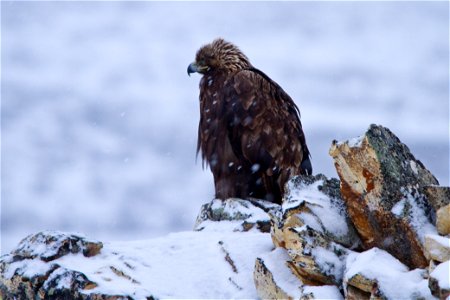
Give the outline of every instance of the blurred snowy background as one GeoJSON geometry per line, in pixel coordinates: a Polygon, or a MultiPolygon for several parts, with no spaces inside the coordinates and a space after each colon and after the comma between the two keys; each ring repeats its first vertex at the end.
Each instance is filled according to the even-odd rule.
{"type": "Polygon", "coordinates": [[[221,36],[237,44],[255,65],[280,84],[295,100],[302,113],[302,121],[312,155],[314,171],[336,176],[328,150],[333,139],[341,140],[361,135],[372,122],[389,127],[438,178],[442,184],[448,184],[449,176],[449,50],[448,3],[444,2],[280,2],[194,2],[11,2],[2,2],[2,79],[2,163],[1,252],[6,253],[27,234],[44,229],[78,231],[103,241],[147,239],[174,231],[190,230],[201,205],[213,198],[212,174],[195,161],[198,114],[198,75],[187,77],[186,69],[201,45],[221,36]]]}

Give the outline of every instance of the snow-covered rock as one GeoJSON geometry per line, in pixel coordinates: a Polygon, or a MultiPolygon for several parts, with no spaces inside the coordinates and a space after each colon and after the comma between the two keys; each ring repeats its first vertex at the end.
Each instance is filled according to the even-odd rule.
{"type": "Polygon", "coordinates": [[[101,243],[78,234],[47,231],[28,236],[9,254],[0,257],[0,299],[57,299],[98,300],[177,298],[244,298],[329,299],[349,299],[445,299],[450,294],[449,271],[450,239],[439,234],[434,225],[439,219],[439,211],[447,206],[446,189],[433,185],[434,178],[425,168],[391,132],[383,127],[371,126],[368,133],[359,138],[333,145],[332,151],[341,180],[327,178],[323,175],[296,177],[289,182],[283,204],[279,205],[255,199],[216,199],[202,206],[193,231],[174,233],[164,237],[145,241],[101,243]],[[439,198],[429,193],[434,190],[440,191],[439,198]],[[427,199],[434,199],[430,206],[427,199]]]}
{"type": "Polygon", "coordinates": [[[199,231],[205,230],[210,231],[215,231],[218,225],[218,230],[223,230],[226,225],[233,231],[247,231],[254,229],[264,232],[270,232],[270,218],[269,214],[271,211],[278,210],[280,206],[276,204],[267,201],[254,199],[246,199],[230,198],[225,200],[215,199],[210,202],[203,205],[197,218],[194,228],[194,230],[199,231]]]}
{"type": "Polygon", "coordinates": [[[440,264],[431,272],[429,280],[429,286],[433,295],[441,299],[448,299],[450,296],[450,261],[440,264]]]}
{"type": "Polygon", "coordinates": [[[257,258],[255,267],[254,276],[255,284],[258,294],[261,299],[298,299],[302,296],[301,289],[303,282],[293,274],[287,263],[290,259],[285,249],[281,248],[277,248],[269,253],[263,255],[257,258]]]}
{"type": "Polygon", "coordinates": [[[322,173],[314,176],[298,176],[291,179],[287,185],[287,190],[281,210],[281,219],[278,226],[291,227],[294,223],[299,227],[303,225],[307,225],[333,241],[349,248],[356,248],[360,246],[360,240],[352,223],[348,216],[344,201],[342,199],[340,191],[340,184],[338,180],[334,178],[328,179],[322,173]]]}
{"type": "MultiPolygon", "coordinates": [[[[35,241],[56,239],[60,241],[59,245],[63,246],[75,235],[49,232],[36,234],[23,241],[18,249],[33,249],[33,256],[17,258],[13,253],[0,257],[0,295],[5,299],[12,299],[12,295],[18,299],[140,299],[167,298],[256,298],[257,294],[253,281],[253,273],[256,257],[272,250],[273,245],[269,234],[256,231],[246,232],[232,232],[224,231],[183,232],[171,234],[164,237],[145,241],[104,243],[103,247],[97,255],[87,257],[80,252],[66,252],[62,255],[48,259],[48,245],[35,241]],[[63,298],[69,294],[71,298],[63,298]]],[[[60,252],[61,247],[52,247],[52,251],[60,252]]],[[[82,244],[85,239],[79,239],[82,244]]]]}
{"type": "Polygon", "coordinates": [[[410,267],[426,267],[428,263],[423,250],[424,238],[426,234],[436,233],[436,229],[433,224],[432,210],[422,189],[426,186],[439,184],[436,178],[426,169],[424,165],[411,154],[408,147],[404,144],[387,128],[376,125],[371,125],[358,144],[348,141],[343,143],[333,142],[330,153],[334,160],[337,171],[341,181],[341,192],[349,214],[359,234],[366,249],[377,247],[384,249],[410,267]]]}
{"type": "Polygon", "coordinates": [[[344,277],[344,284],[346,292],[350,286],[368,294],[370,296],[379,299],[433,299],[429,289],[425,270],[417,269],[411,271],[397,259],[385,251],[377,248],[373,248],[369,250],[361,253],[352,252],[348,255],[346,263],[346,271],[344,277]]]}
{"type": "Polygon", "coordinates": [[[342,295],[337,287],[332,285],[314,286],[309,286],[296,276],[290,264],[290,257],[285,249],[279,247],[274,250],[257,258],[255,269],[255,284],[258,292],[258,296],[262,299],[343,299],[342,295]]]}
{"type": "Polygon", "coordinates": [[[428,258],[440,262],[444,262],[450,260],[450,238],[438,235],[426,235],[425,240],[425,253],[428,258]]]}
{"type": "Polygon", "coordinates": [[[450,187],[433,185],[431,186],[427,186],[424,188],[424,192],[429,202],[433,208],[436,213],[436,227],[439,234],[444,235],[450,235],[450,187]]]}

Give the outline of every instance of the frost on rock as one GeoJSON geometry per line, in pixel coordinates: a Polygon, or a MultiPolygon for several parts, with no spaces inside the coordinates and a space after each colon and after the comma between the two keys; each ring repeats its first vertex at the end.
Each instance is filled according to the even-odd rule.
{"type": "Polygon", "coordinates": [[[385,251],[377,248],[373,248],[369,250],[361,253],[354,252],[348,255],[346,263],[346,271],[344,277],[344,284],[347,297],[349,290],[352,294],[356,294],[355,289],[360,291],[360,295],[366,294],[372,298],[383,299],[433,299],[428,288],[428,283],[425,270],[417,269],[410,271],[405,265],[385,251]]]}
{"type": "Polygon", "coordinates": [[[263,200],[247,200],[235,198],[231,198],[225,200],[215,199],[210,202],[203,205],[197,218],[194,228],[195,231],[208,230],[223,230],[226,226],[232,231],[247,231],[252,229],[256,229],[262,232],[270,232],[270,221],[269,212],[279,209],[279,205],[263,200]]]}

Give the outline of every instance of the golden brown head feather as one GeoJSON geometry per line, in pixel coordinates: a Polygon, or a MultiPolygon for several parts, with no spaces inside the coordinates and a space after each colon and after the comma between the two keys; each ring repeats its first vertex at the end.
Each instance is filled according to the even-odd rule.
{"type": "Polygon", "coordinates": [[[212,43],[205,45],[198,50],[196,54],[196,61],[191,66],[196,69],[191,71],[204,74],[211,72],[234,72],[240,70],[251,68],[252,66],[249,60],[243,52],[238,47],[233,44],[228,42],[221,38],[217,38],[212,43]]]}

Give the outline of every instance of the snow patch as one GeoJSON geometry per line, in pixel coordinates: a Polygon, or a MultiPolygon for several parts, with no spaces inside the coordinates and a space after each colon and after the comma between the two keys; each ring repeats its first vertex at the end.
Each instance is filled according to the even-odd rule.
{"type": "Polygon", "coordinates": [[[267,254],[263,255],[259,257],[264,261],[265,266],[271,271],[274,280],[277,286],[278,286],[290,296],[294,299],[298,299],[302,296],[301,289],[300,289],[303,284],[301,280],[296,277],[287,266],[285,262],[290,261],[291,259],[286,250],[280,247],[267,254]]]}
{"type": "Polygon", "coordinates": [[[425,213],[425,201],[422,195],[418,194],[415,190],[402,188],[401,191],[403,193],[404,197],[392,207],[391,212],[399,218],[404,218],[408,219],[413,228],[422,244],[424,245],[425,235],[430,234],[437,235],[437,231],[436,227],[432,224],[428,218],[425,213]]]}
{"type": "Polygon", "coordinates": [[[444,247],[449,248],[450,246],[450,239],[446,237],[438,235],[439,234],[428,234],[424,236],[432,239],[443,246],[444,247]]]}
{"type": "Polygon", "coordinates": [[[347,143],[349,147],[353,148],[357,147],[361,147],[362,146],[363,138],[364,140],[364,135],[354,138],[349,139],[347,143]]]}
{"type": "Polygon", "coordinates": [[[430,291],[428,287],[428,280],[424,279],[424,270],[418,269],[411,271],[398,260],[385,251],[377,248],[373,248],[369,250],[361,253],[352,252],[348,255],[346,265],[346,272],[344,276],[345,283],[358,273],[370,279],[377,280],[381,292],[389,299],[416,299],[418,298],[433,299],[430,291]]]}
{"type": "MultiPolygon", "coordinates": [[[[319,190],[319,186],[323,185],[323,180],[319,180],[310,185],[301,184],[299,187],[295,187],[293,182],[289,182],[288,186],[289,194],[288,201],[285,201],[282,205],[282,209],[283,213],[290,209],[297,207],[302,202],[306,201],[308,207],[321,221],[325,230],[336,236],[343,236],[348,234],[348,227],[346,220],[345,209],[339,205],[337,199],[332,199],[328,196],[319,190]]],[[[306,215],[306,218],[312,222],[310,226],[315,229],[320,226],[317,221],[306,215]]],[[[323,232],[322,228],[319,232],[323,232]]]]}
{"type": "Polygon", "coordinates": [[[338,256],[333,251],[326,249],[322,247],[316,247],[312,249],[312,255],[315,259],[315,262],[319,265],[326,275],[332,275],[337,281],[341,281],[343,276],[342,272],[344,268],[344,262],[340,260],[338,256]]]}
{"type": "Polygon", "coordinates": [[[337,300],[344,299],[338,288],[338,287],[330,285],[325,285],[323,286],[304,286],[303,293],[306,294],[312,294],[313,296],[312,300],[313,299],[330,299],[337,300]]]}
{"type": "Polygon", "coordinates": [[[431,273],[430,276],[438,280],[439,285],[441,289],[450,289],[450,261],[448,261],[438,265],[431,273]]]}
{"type": "Polygon", "coordinates": [[[10,279],[16,274],[23,276],[30,279],[37,275],[42,275],[49,271],[53,266],[52,264],[46,263],[38,259],[27,259],[25,260],[18,261],[10,264],[7,269],[4,273],[4,278],[10,279]]]}
{"type": "Polygon", "coordinates": [[[413,171],[416,175],[418,175],[418,171],[416,162],[412,160],[408,163],[410,163],[410,166],[413,171]]]}
{"type": "Polygon", "coordinates": [[[144,241],[106,243],[99,255],[89,258],[88,262],[82,255],[67,255],[55,261],[63,268],[78,271],[85,274],[90,280],[96,282],[99,286],[88,292],[99,293],[129,295],[136,299],[143,299],[150,295],[160,298],[236,298],[257,298],[256,290],[253,281],[253,274],[255,259],[262,254],[271,251],[273,245],[269,234],[265,234],[258,232],[217,232],[204,231],[200,232],[183,232],[171,234],[165,237],[144,241]],[[222,248],[226,250],[237,269],[237,274],[227,261],[222,248]],[[118,276],[112,271],[111,267],[123,272],[130,278],[118,276]]]}

